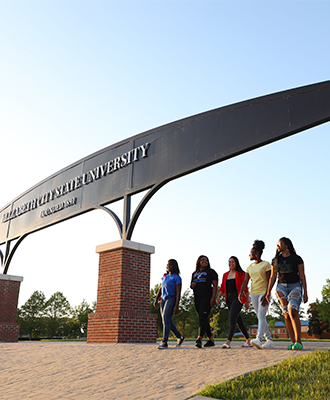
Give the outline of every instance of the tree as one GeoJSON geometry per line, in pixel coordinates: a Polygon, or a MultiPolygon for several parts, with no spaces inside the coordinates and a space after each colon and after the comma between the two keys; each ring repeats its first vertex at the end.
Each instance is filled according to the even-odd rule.
{"type": "Polygon", "coordinates": [[[249,305],[249,309],[247,310],[245,309],[245,305],[243,305],[241,313],[243,318],[244,323],[247,329],[249,329],[251,325],[259,324],[258,323],[258,318],[253,306],[251,299],[250,298],[249,305]]]}
{"type": "Polygon", "coordinates": [[[330,330],[330,279],[326,279],[326,283],[322,289],[322,302],[317,299],[315,303],[311,303],[308,310],[309,320],[309,333],[311,334],[320,335],[322,338],[322,332],[326,331],[329,332],[330,330]]]}
{"type": "MultiPolygon", "coordinates": [[[[271,323],[271,325],[275,327],[275,323],[278,322],[282,322],[285,326],[285,318],[279,302],[273,298],[272,297],[272,301],[270,305],[270,313],[271,315],[267,317],[267,321],[271,323]]],[[[300,307],[299,312],[299,317],[300,319],[304,318],[305,311],[304,313],[303,307],[300,307]]],[[[289,338],[289,333],[287,330],[286,335],[287,333],[287,338],[289,338]]],[[[269,329],[271,329],[270,326],[269,329]]]]}
{"type": "MultiPolygon", "coordinates": [[[[210,316],[210,324],[213,331],[215,337],[226,337],[228,333],[229,329],[229,310],[225,302],[224,296],[221,296],[219,304],[212,308],[210,316]]],[[[247,311],[244,304],[241,311],[241,313],[245,325],[248,330],[250,326],[258,323],[257,317],[252,305],[251,300],[247,311]]],[[[236,326],[236,332],[240,332],[238,326],[236,326]]]]}
{"type": "Polygon", "coordinates": [[[21,335],[27,334],[32,341],[32,338],[38,338],[43,332],[45,328],[45,322],[43,318],[43,314],[45,307],[46,302],[46,298],[43,292],[35,291],[23,306],[18,311],[18,316],[17,321],[21,324],[20,331],[21,335]]]}
{"type": "Polygon", "coordinates": [[[323,286],[322,291],[322,301],[327,303],[330,304],[330,279],[326,279],[326,285],[323,286]]]}
{"type": "Polygon", "coordinates": [[[198,327],[198,317],[195,309],[194,302],[194,297],[190,289],[186,289],[182,295],[180,300],[179,307],[179,314],[173,316],[173,320],[176,325],[183,336],[187,337],[189,336],[193,336],[196,331],[198,327]]]}
{"type": "Polygon", "coordinates": [[[68,319],[71,315],[72,310],[70,305],[68,301],[62,292],[56,292],[46,301],[44,311],[44,315],[49,318],[47,326],[51,339],[55,336],[63,336],[64,330],[64,326],[68,319]]]}
{"type": "Polygon", "coordinates": [[[161,286],[160,284],[156,284],[155,287],[150,289],[150,313],[157,314],[157,337],[161,337],[162,335],[163,328],[162,327],[162,320],[160,312],[160,302],[157,309],[154,306],[154,302],[157,295],[158,291],[161,286]]]}
{"type": "Polygon", "coordinates": [[[228,334],[229,326],[229,311],[225,303],[225,300],[223,295],[220,299],[219,305],[215,305],[212,309],[210,315],[210,325],[213,333],[215,337],[224,337],[228,334]]]}
{"type": "Polygon", "coordinates": [[[322,338],[322,334],[324,330],[328,331],[329,329],[329,323],[323,322],[321,319],[319,311],[320,302],[317,299],[315,303],[310,303],[307,313],[308,313],[309,327],[308,332],[311,336],[312,334],[320,336],[320,338],[322,338]]]}
{"type": "Polygon", "coordinates": [[[89,305],[85,299],[83,299],[83,300],[78,306],[74,307],[73,312],[73,317],[74,317],[72,322],[74,323],[73,328],[73,332],[77,333],[76,337],[77,336],[81,337],[81,334],[84,334],[84,337],[87,333],[88,319],[88,314],[92,313],[93,311],[93,304],[92,307],[89,305]]]}
{"type": "Polygon", "coordinates": [[[273,315],[269,314],[266,317],[266,319],[268,324],[269,330],[272,336],[272,337],[276,337],[275,333],[272,333],[273,330],[275,330],[275,325],[277,321],[275,317],[273,315]]]}
{"type": "MultiPolygon", "coordinates": [[[[192,336],[196,336],[198,325],[198,317],[194,305],[194,298],[192,293],[190,289],[187,289],[182,295],[180,300],[179,307],[179,315],[173,315],[173,321],[183,336],[189,337],[192,336]]],[[[154,286],[156,287],[150,289],[150,312],[156,314],[157,314],[157,336],[161,337],[163,333],[163,327],[161,315],[160,310],[160,302],[158,308],[154,308],[154,302],[159,289],[162,286],[158,284],[154,286]]]]}
{"type": "Polygon", "coordinates": [[[325,329],[330,332],[330,279],[326,279],[326,285],[323,286],[322,291],[322,302],[318,302],[318,308],[319,316],[322,322],[325,323],[327,327],[325,329]]]}
{"type": "Polygon", "coordinates": [[[281,308],[279,302],[272,298],[272,300],[270,306],[270,314],[274,317],[277,322],[283,322],[284,325],[285,323],[285,319],[281,308]]]}
{"type": "MultiPolygon", "coordinates": [[[[272,301],[270,305],[270,313],[275,317],[276,321],[279,321],[284,323],[285,325],[285,317],[284,317],[282,309],[278,301],[273,298],[272,297],[272,301]]],[[[303,307],[300,306],[299,313],[299,317],[300,319],[304,318],[305,313],[303,307]]]]}

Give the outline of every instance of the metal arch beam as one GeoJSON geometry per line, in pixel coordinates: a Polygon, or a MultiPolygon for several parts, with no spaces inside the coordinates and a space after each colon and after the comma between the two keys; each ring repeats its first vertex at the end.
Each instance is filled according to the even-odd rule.
{"type": "MultiPolygon", "coordinates": [[[[10,246],[12,241],[7,241],[6,243],[6,247],[5,254],[4,256],[1,250],[0,249],[0,253],[1,269],[3,274],[7,274],[8,269],[10,265],[12,259],[19,245],[20,245],[24,238],[25,238],[29,235],[25,234],[18,238],[13,248],[10,251],[10,246]]],[[[93,208],[102,210],[108,213],[113,219],[114,220],[119,231],[120,236],[122,237],[122,224],[118,216],[111,210],[106,207],[102,206],[96,206],[93,208]]]]}
{"type": "Polygon", "coordinates": [[[13,200],[0,210],[0,245],[6,244],[7,248],[3,257],[7,270],[11,259],[19,243],[29,234],[98,208],[108,212],[115,221],[121,237],[130,240],[138,218],[150,198],[167,182],[279,140],[324,123],[330,121],[330,80],[247,100],[208,111],[160,126],[121,141],[77,161],[40,182],[13,200]],[[108,204],[124,198],[124,217],[122,223],[114,212],[100,205],[108,204]],[[145,190],[149,190],[137,208],[132,218],[130,218],[130,197],[145,190]],[[13,250],[9,252],[9,246],[18,239],[13,250]]]}
{"type": "Polygon", "coordinates": [[[120,237],[122,237],[123,230],[123,226],[121,221],[117,215],[111,210],[106,207],[102,206],[95,206],[94,209],[99,209],[104,211],[108,213],[113,219],[114,220],[119,231],[120,237]]]}
{"type": "Polygon", "coordinates": [[[140,202],[135,211],[128,225],[127,232],[124,238],[123,239],[131,240],[132,234],[138,219],[144,208],[153,195],[167,183],[170,181],[168,180],[159,183],[153,186],[143,198],[140,202]]]}
{"type": "Polygon", "coordinates": [[[23,240],[24,239],[28,236],[28,233],[19,237],[12,249],[10,251],[10,245],[11,241],[6,242],[6,249],[5,256],[3,257],[1,257],[2,264],[3,274],[7,274],[8,269],[12,259],[18,247],[23,240]]]}

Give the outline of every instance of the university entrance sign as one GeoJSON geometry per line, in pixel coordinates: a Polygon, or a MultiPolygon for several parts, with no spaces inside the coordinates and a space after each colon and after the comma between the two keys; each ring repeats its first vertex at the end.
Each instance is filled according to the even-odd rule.
{"type": "Polygon", "coordinates": [[[63,169],[26,191],[0,210],[0,245],[5,245],[1,254],[2,272],[6,274],[11,260],[18,246],[26,236],[36,231],[95,209],[102,209],[111,215],[117,225],[121,239],[131,240],[134,227],[140,214],[152,195],[168,182],[182,176],[326,122],[330,120],[330,81],[323,82],[248,100],[199,114],[152,129],[119,142],[86,157],[63,169]],[[124,211],[122,220],[105,206],[120,199],[124,199],[124,211]],[[130,209],[131,195],[149,189],[132,216],[130,209]]]}

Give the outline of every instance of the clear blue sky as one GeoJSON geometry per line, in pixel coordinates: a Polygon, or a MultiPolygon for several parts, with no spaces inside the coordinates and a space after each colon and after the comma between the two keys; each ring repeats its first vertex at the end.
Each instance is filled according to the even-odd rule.
{"type": "MultiPolygon", "coordinates": [[[[330,63],[330,3],[325,1],[34,1],[0,1],[0,89],[1,175],[0,208],[45,178],[79,159],[116,142],[157,126],[208,110],[251,98],[329,79],[330,63]]],[[[328,259],[330,215],[329,211],[330,127],[328,123],[171,182],[153,197],[139,219],[131,240],[155,246],[157,252],[152,256],[151,287],[160,282],[168,258],[176,258],[182,271],[183,289],[188,288],[197,257],[202,254],[209,256],[211,265],[221,276],[228,268],[228,257],[236,254],[245,270],[249,263],[249,249],[256,238],[266,241],[264,259],[270,261],[275,252],[277,240],[282,236],[290,237],[305,262],[310,301],[321,298],[321,289],[329,275],[328,259]]],[[[100,211],[93,212],[31,235],[23,241],[7,273],[24,276],[20,296],[21,306],[35,290],[42,290],[48,298],[56,291],[62,291],[74,307],[84,299],[90,302],[96,300],[98,268],[95,246],[120,239],[111,217],[100,211]]],[[[110,207],[122,216],[122,203],[110,207]]]]}

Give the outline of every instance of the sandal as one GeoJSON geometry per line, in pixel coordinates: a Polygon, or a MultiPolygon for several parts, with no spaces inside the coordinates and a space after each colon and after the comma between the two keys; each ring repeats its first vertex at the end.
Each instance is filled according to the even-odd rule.
{"type": "Polygon", "coordinates": [[[254,347],[252,345],[247,342],[245,342],[241,347],[245,348],[250,347],[254,347]]]}
{"type": "Polygon", "coordinates": [[[301,343],[297,342],[292,346],[292,350],[303,350],[303,345],[301,343]]]}
{"type": "Polygon", "coordinates": [[[287,346],[287,350],[292,350],[294,345],[293,341],[291,344],[287,346]]]}
{"type": "Polygon", "coordinates": [[[230,349],[231,347],[225,343],[224,343],[222,347],[222,349],[230,349]]]}

